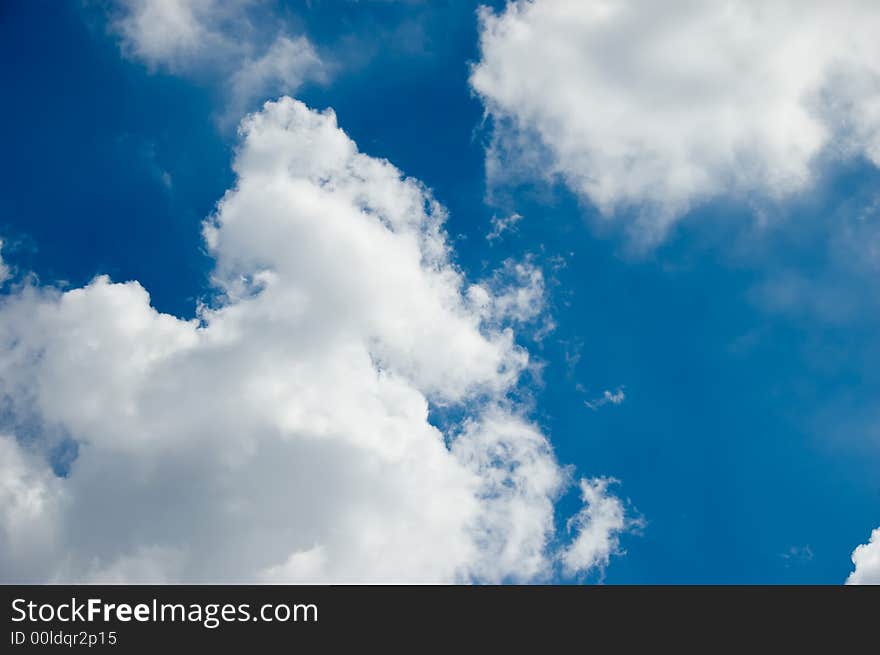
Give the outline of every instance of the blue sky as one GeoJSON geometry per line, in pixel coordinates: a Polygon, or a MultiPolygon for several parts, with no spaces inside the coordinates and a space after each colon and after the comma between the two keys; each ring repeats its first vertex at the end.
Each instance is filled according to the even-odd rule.
{"type": "MultiPolygon", "coordinates": [[[[470,279],[483,279],[510,258],[528,257],[544,270],[552,332],[535,335],[535,325],[518,330],[519,340],[544,367],[539,377],[525,376],[520,387],[535,400],[530,415],[550,438],[558,460],[587,476],[610,476],[620,481],[613,488],[643,525],[620,535],[620,553],[604,570],[573,578],[554,573],[553,581],[603,580],[607,583],[841,583],[853,569],[850,554],[880,522],[880,418],[878,414],[876,254],[860,257],[852,248],[877,240],[879,169],[864,156],[818,161],[813,183],[795,194],[761,204],[747,194],[695,202],[658,244],[635,247],[624,222],[601,216],[594,203],[562,182],[527,179],[492,193],[484,163],[494,124],[469,82],[470,67],[481,58],[476,3],[347,3],[273,4],[267,16],[283,16],[289,29],[306,34],[322,56],[332,52],[334,67],[326,79],[302,83],[294,96],[312,108],[333,107],[340,126],[365,154],[388,159],[405,174],[421,180],[450,212],[446,225],[456,262],[470,279]],[[487,241],[492,219],[520,213],[514,229],[487,241]],[[595,403],[606,392],[624,391],[622,403],[595,403]]],[[[139,280],[157,310],[187,319],[195,316],[197,300],[211,296],[213,259],[202,244],[201,223],[236,179],[230,165],[239,136],[225,122],[224,78],[176,73],[121,55],[119,36],[109,28],[107,5],[11,2],[0,8],[0,44],[4,60],[0,116],[7,127],[0,220],[4,261],[37,275],[40,284],[80,287],[101,273],[116,281],[139,280]]],[[[580,500],[571,487],[555,506],[558,525],[579,509],[580,500]]],[[[250,111],[279,94],[269,90],[249,103],[250,111]]]]}

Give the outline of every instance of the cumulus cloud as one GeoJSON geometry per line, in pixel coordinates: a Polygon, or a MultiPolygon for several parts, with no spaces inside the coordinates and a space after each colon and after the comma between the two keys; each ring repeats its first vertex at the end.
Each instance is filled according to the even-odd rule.
{"type": "Polygon", "coordinates": [[[258,99],[294,93],[307,80],[324,80],[328,70],[310,40],[305,35],[287,35],[283,24],[266,14],[265,3],[255,0],[235,0],[228,2],[213,0],[118,0],[111,19],[111,27],[119,37],[123,53],[130,58],[144,62],[151,70],[163,70],[175,74],[214,77],[222,80],[228,95],[225,119],[236,122],[258,99]]]}
{"type": "Polygon", "coordinates": [[[498,13],[481,9],[481,60],[472,68],[471,83],[494,121],[494,138],[487,154],[487,173],[497,181],[518,173],[559,179],[606,215],[636,216],[631,226],[636,239],[647,245],[662,238],[671,225],[696,204],[720,196],[735,196],[749,202],[787,197],[809,185],[821,157],[863,156],[880,166],[880,5],[870,0],[846,0],[836,2],[781,0],[711,3],[682,0],[660,3],[643,0],[516,0],[498,13]]]}
{"type": "MultiPolygon", "coordinates": [[[[570,482],[572,472],[558,464],[546,435],[508,400],[530,359],[498,312],[475,307],[462,272],[454,266],[443,226],[445,212],[426,188],[385,161],[364,155],[337,125],[333,111],[318,112],[285,97],[244,120],[234,166],[237,179],[204,226],[206,244],[216,260],[214,275],[218,298],[189,321],[155,311],[142,285],[99,277],[83,288],[62,290],[25,283],[0,303],[0,396],[4,409],[0,433],[0,578],[7,582],[73,581],[458,582],[547,579],[559,566],[553,504],[570,482]],[[464,419],[442,430],[428,420],[431,404],[461,407],[464,419]],[[74,442],[77,455],[62,476],[52,472],[51,453],[74,442]]],[[[574,521],[574,540],[562,559],[567,574],[605,564],[626,524],[623,506],[600,481],[581,482],[586,508],[574,521]]],[[[532,302],[498,300],[515,291],[482,287],[489,306],[517,317],[532,302]]]]}
{"type": "Polygon", "coordinates": [[[880,528],[873,530],[868,543],[857,546],[852,555],[852,560],[855,567],[853,572],[848,577],[847,584],[880,584],[880,528]]]}

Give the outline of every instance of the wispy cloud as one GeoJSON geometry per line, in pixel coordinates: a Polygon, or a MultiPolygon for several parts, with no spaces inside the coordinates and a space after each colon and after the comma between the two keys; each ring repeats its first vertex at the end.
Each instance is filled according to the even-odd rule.
{"type": "Polygon", "coordinates": [[[118,36],[123,54],[144,64],[152,70],[217,82],[223,89],[226,104],[217,117],[227,127],[235,124],[245,112],[255,109],[262,100],[295,93],[307,81],[327,81],[329,69],[307,36],[297,32],[278,16],[272,14],[271,5],[254,0],[234,0],[230,2],[215,0],[117,0],[110,17],[110,27],[118,36]]]}
{"type": "Polygon", "coordinates": [[[626,397],[623,387],[618,387],[615,391],[605,390],[602,395],[591,400],[584,401],[585,406],[595,411],[606,404],[619,405],[625,401],[626,397]]]}

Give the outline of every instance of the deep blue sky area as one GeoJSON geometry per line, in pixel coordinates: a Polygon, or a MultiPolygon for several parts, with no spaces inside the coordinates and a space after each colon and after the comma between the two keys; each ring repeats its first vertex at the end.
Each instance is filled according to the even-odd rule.
{"type": "MultiPolygon", "coordinates": [[[[535,418],[550,434],[559,458],[583,475],[617,477],[619,491],[645,521],[640,533],[623,537],[624,556],[614,558],[603,579],[608,583],[841,583],[852,568],[850,553],[880,521],[880,412],[874,409],[880,384],[878,372],[876,271],[856,267],[833,235],[843,223],[858,237],[855,207],[880,184],[877,170],[859,161],[824,171],[819,185],[758,221],[749,207],[719,202],[696,209],[661,246],[646,253],[633,250],[623,230],[608,224],[561,187],[517,189],[500,207],[487,203],[483,151],[489,135],[481,104],[468,87],[469,63],[478,59],[475,3],[447,2],[420,9],[407,5],[317,2],[289,8],[315,43],[339,54],[339,70],[325,83],[308,83],[296,96],[314,108],[334,107],[340,125],[368,155],[386,157],[407,175],[421,179],[450,212],[447,228],[459,263],[473,280],[487,275],[507,258],[531,254],[547,273],[555,330],[539,340],[525,333],[521,340],[546,367],[536,394],[535,418]],[[524,216],[516,230],[487,242],[491,218],[514,211],[524,216]],[[780,280],[796,280],[809,302],[792,303],[777,292],[780,280]],[[622,388],[626,401],[590,408],[584,402],[622,388]]],[[[209,294],[210,261],[201,244],[200,223],[234,180],[230,165],[236,134],[216,120],[217,84],[167,74],[122,57],[99,6],[70,3],[15,2],[0,4],[0,117],[5,133],[1,172],[0,233],[5,261],[37,274],[43,283],[81,285],[98,274],[142,282],[159,310],[190,318],[197,300],[209,294]]],[[[560,516],[569,515],[579,502],[573,490],[559,505],[560,516]]]]}

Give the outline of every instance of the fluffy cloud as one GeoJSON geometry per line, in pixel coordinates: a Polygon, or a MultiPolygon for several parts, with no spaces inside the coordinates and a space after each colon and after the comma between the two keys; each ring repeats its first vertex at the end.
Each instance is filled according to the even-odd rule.
{"type": "Polygon", "coordinates": [[[880,528],[873,530],[869,542],[858,546],[852,553],[852,560],[855,568],[847,580],[847,584],[880,584],[880,528]]]}
{"type": "MultiPolygon", "coordinates": [[[[238,178],[205,225],[205,239],[216,260],[217,300],[190,321],[157,312],[141,284],[98,278],[85,287],[65,291],[23,283],[3,298],[0,308],[0,396],[4,408],[0,444],[0,579],[7,581],[265,581],[284,582],[499,581],[544,579],[561,565],[553,519],[555,501],[571,481],[570,470],[558,465],[547,437],[507,400],[529,360],[501,315],[522,318],[535,299],[487,283],[470,286],[452,262],[443,228],[444,210],[421,183],[404,177],[388,162],[363,155],[337,125],[333,111],[317,112],[285,97],[244,120],[234,168],[238,178]],[[457,406],[466,418],[441,431],[428,420],[430,406],[457,406]],[[79,453],[64,476],[53,473],[50,454],[74,443],[79,453]]],[[[569,574],[605,564],[625,526],[623,506],[599,480],[580,482],[587,506],[562,561],[569,574]]],[[[531,266],[511,267],[529,286],[541,281],[531,266]]]]}
{"type": "Polygon", "coordinates": [[[304,35],[288,36],[279,22],[271,17],[266,17],[264,4],[256,0],[235,0],[228,2],[213,0],[119,0],[110,24],[120,39],[122,49],[126,56],[142,61],[152,70],[163,70],[177,74],[220,77],[228,94],[228,105],[225,118],[236,122],[255,100],[268,96],[294,93],[306,80],[323,80],[326,76],[326,68],[311,42],[304,35]]]}
{"type": "Polygon", "coordinates": [[[177,71],[191,67],[196,60],[212,56],[211,51],[215,51],[214,56],[221,56],[236,45],[223,34],[222,25],[230,16],[230,11],[238,12],[248,3],[236,2],[229,4],[219,3],[215,0],[119,0],[121,12],[114,22],[114,27],[122,39],[122,47],[128,55],[142,60],[152,67],[165,67],[177,71]]]}
{"type": "Polygon", "coordinates": [[[530,261],[516,261],[508,258],[499,269],[488,279],[470,286],[467,292],[469,302],[487,324],[501,325],[507,322],[523,324],[532,322],[539,317],[545,319],[545,324],[539,332],[552,330],[552,319],[544,314],[545,306],[545,284],[543,272],[530,261]]]}
{"type": "Polygon", "coordinates": [[[591,480],[582,479],[580,483],[581,495],[584,506],[577,514],[568,521],[568,529],[575,532],[575,539],[562,551],[561,558],[564,569],[571,575],[598,567],[603,570],[608,565],[611,556],[619,550],[619,534],[624,531],[639,524],[639,521],[627,517],[623,503],[617,498],[608,494],[608,485],[616,481],[611,479],[600,478],[591,480]]]}
{"type": "Polygon", "coordinates": [[[686,0],[658,3],[647,0],[517,0],[498,13],[481,10],[481,60],[472,68],[471,83],[496,125],[487,160],[489,177],[502,178],[516,171],[563,179],[573,191],[595,204],[604,215],[620,213],[637,216],[632,226],[637,239],[647,244],[662,238],[668,227],[697,203],[725,194],[748,200],[782,198],[804,188],[814,175],[820,157],[864,156],[880,166],[880,5],[872,0],[843,0],[839,2],[781,0],[710,3],[686,0]]]}
{"type": "Polygon", "coordinates": [[[232,111],[242,112],[246,111],[249,103],[269,91],[272,96],[292,94],[303,84],[310,79],[323,79],[325,74],[324,65],[310,41],[304,36],[293,38],[280,35],[261,56],[245,58],[230,80],[230,91],[232,111]]]}

